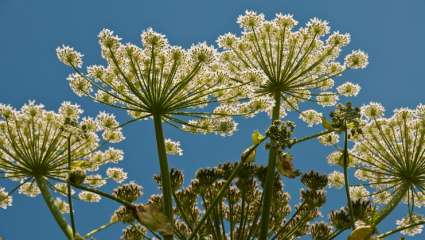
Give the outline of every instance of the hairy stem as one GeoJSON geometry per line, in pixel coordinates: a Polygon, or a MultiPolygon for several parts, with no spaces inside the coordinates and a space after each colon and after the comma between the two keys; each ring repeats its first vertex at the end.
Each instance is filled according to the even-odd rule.
{"type": "MultiPolygon", "coordinates": [[[[271,140],[272,147],[270,148],[269,155],[265,184],[263,196],[264,196],[262,209],[260,234],[259,239],[261,240],[265,240],[267,237],[270,218],[270,212],[272,203],[273,195],[273,190],[275,175],[275,170],[277,153],[277,149],[273,147],[275,141],[271,140]]],[[[279,92],[274,97],[275,101],[272,114],[272,121],[279,120],[280,116],[280,102],[281,100],[279,92]]]]}
{"type": "Polygon", "coordinates": [[[48,188],[46,180],[42,177],[36,177],[35,179],[38,186],[45,202],[54,218],[57,223],[68,239],[71,240],[73,239],[73,232],[71,227],[70,227],[61,213],[54,203],[54,200],[49,191],[48,188]]]}
{"type": "MultiPolygon", "coordinates": [[[[158,114],[153,116],[156,138],[158,155],[159,159],[161,176],[161,184],[164,203],[163,201],[165,215],[166,215],[170,223],[173,224],[173,213],[172,194],[172,190],[171,181],[166,152],[164,135],[161,120],[161,118],[158,114]]],[[[164,236],[165,239],[173,239],[173,236],[164,236]]]]}

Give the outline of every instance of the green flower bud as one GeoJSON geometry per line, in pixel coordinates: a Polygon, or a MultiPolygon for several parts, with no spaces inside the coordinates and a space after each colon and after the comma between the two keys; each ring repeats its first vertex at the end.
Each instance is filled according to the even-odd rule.
{"type": "Polygon", "coordinates": [[[257,130],[253,132],[251,136],[252,142],[254,144],[259,144],[264,138],[264,136],[257,130]]]}
{"type": "Polygon", "coordinates": [[[83,183],[86,177],[85,172],[83,170],[79,170],[79,169],[77,170],[72,170],[69,174],[69,180],[72,184],[79,185],[83,183]]]}

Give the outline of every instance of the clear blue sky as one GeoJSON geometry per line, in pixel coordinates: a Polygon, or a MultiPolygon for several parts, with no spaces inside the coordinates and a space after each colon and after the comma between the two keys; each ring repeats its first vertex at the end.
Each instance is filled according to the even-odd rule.
{"type": "MultiPolygon", "coordinates": [[[[311,17],[318,17],[329,21],[332,29],[352,33],[352,41],[347,51],[358,47],[369,53],[370,66],[362,71],[350,71],[342,79],[361,83],[362,93],[352,101],[358,105],[372,100],[382,102],[389,111],[400,106],[414,106],[424,101],[425,77],[425,0],[419,0],[276,0],[272,1],[252,0],[188,0],[172,1],[156,0],[152,1],[132,0],[113,1],[109,0],[76,0],[70,1],[48,0],[38,1],[0,0],[0,101],[19,107],[30,98],[43,103],[50,109],[56,109],[62,101],[69,100],[81,104],[88,114],[94,115],[100,110],[111,110],[105,107],[77,97],[71,92],[65,79],[70,70],[56,60],[55,48],[63,43],[72,45],[84,53],[86,63],[100,63],[100,55],[96,35],[104,27],[111,28],[126,41],[139,43],[139,34],[148,26],[167,35],[171,43],[188,47],[192,42],[205,41],[213,44],[218,35],[228,32],[240,32],[235,18],[247,9],[263,12],[270,18],[277,12],[292,13],[302,25],[311,17]]],[[[250,142],[250,133],[256,129],[264,130],[268,123],[268,118],[262,115],[252,119],[240,121],[239,130],[233,137],[223,138],[216,136],[198,136],[181,133],[166,127],[166,137],[181,140],[184,150],[184,156],[170,158],[170,165],[183,169],[186,176],[191,176],[198,167],[215,166],[219,162],[238,159],[239,154],[250,142]]],[[[0,208],[0,235],[9,240],[40,239],[57,240],[64,239],[40,197],[32,199],[16,195],[13,206],[5,211],[0,208]]],[[[143,121],[128,127],[125,131],[127,141],[120,144],[126,155],[123,165],[129,172],[129,177],[145,187],[145,196],[159,191],[153,186],[152,175],[158,171],[156,159],[152,121],[143,121]]],[[[106,200],[99,204],[77,204],[77,215],[79,230],[83,233],[94,227],[107,221],[116,205],[106,200]]],[[[331,172],[332,168],[326,165],[325,155],[330,151],[314,141],[294,149],[296,167],[304,169],[314,169],[324,172],[331,172]]],[[[344,201],[344,193],[330,190],[327,206],[322,213],[326,216],[328,207],[341,207],[344,201]]],[[[99,235],[99,239],[119,239],[121,225],[99,235]]],[[[294,182],[286,180],[285,187],[297,198],[297,191],[294,182]]],[[[301,127],[296,133],[301,136],[313,130],[301,127]]],[[[393,220],[385,222],[387,230],[393,224],[393,220]]],[[[121,120],[127,119],[126,114],[118,114],[121,120]]],[[[264,155],[257,160],[264,163],[264,155]]],[[[415,239],[424,239],[425,234],[415,239]]],[[[11,186],[0,181],[0,185],[11,186]]],[[[290,115],[293,120],[298,116],[290,115]]],[[[405,209],[398,209],[398,214],[405,209]]]]}

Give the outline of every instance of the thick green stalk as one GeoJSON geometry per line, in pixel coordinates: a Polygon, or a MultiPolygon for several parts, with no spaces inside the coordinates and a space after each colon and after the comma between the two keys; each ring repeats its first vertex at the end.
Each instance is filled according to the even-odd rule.
{"type": "Polygon", "coordinates": [[[347,203],[349,209],[349,213],[351,218],[351,224],[353,231],[355,227],[354,223],[355,221],[353,211],[352,203],[349,189],[348,170],[348,161],[349,157],[348,152],[348,136],[347,129],[345,126],[344,135],[344,144],[343,161],[344,183],[346,195],[347,203]]]}
{"type": "Polygon", "coordinates": [[[404,184],[400,186],[392,197],[391,199],[385,207],[379,212],[378,217],[374,220],[373,225],[375,227],[392,212],[405,195],[409,189],[410,188],[410,184],[404,184]]]}
{"type": "Polygon", "coordinates": [[[44,178],[40,177],[36,177],[36,182],[39,188],[45,202],[54,218],[58,224],[61,229],[69,240],[73,240],[73,233],[72,229],[68,224],[59,210],[55,205],[54,203],[54,199],[53,198],[49,192],[46,180],[44,178]]]}
{"type": "MultiPolygon", "coordinates": [[[[274,180],[276,164],[277,150],[273,147],[274,141],[272,138],[272,146],[269,151],[269,156],[266,177],[263,196],[263,202],[261,218],[261,224],[259,240],[265,240],[267,237],[270,218],[270,214],[273,196],[273,192],[274,180]]],[[[275,101],[272,114],[272,122],[280,119],[280,101],[281,101],[279,92],[274,97],[275,101]]]]}
{"type": "MultiPolygon", "coordinates": [[[[159,159],[161,176],[161,184],[163,195],[164,212],[168,219],[171,224],[173,224],[173,216],[172,193],[172,188],[170,175],[167,158],[165,145],[165,141],[162,127],[161,118],[158,114],[153,116],[156,138],[158,155],[159,159]]],[[[167,239],[173,239],[173,236],[163,236],[167,239]]]]}

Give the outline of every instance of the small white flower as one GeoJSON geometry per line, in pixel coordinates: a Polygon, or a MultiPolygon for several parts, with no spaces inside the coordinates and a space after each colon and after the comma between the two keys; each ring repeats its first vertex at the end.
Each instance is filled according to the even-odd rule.
{"type": "Polygon", "coordinates": [[[79,200],[80,199],[87,202],[99,202],[101,199],[101,197],[97,194],[91,192],[85,191],[81,191],[83,192],[80,192],[78,196],[79,196],[79,200]]]}
{"type": "Polygon", "coordinates": [[[75,73],[73,73],[69,75],[67,79],[71,88],[73,92],[79,96],[84,96],[90,94],[92,91],[92,84],[86,79],[79,74],[75,73]]]}
{"type": "Polygon", "coordinates": [[[264,21],[264,16],[265,15],[256,13],[257,12],[247,10],[246,12],[245,10],[245,15],[240,15],[237,20],[237,23],[239,23],[241,27],[245,29],[249,29],[257,27],[264,21]]]}
{"type": "Polygon", "coordinates": [[[310,21],[306,25],[310,34],[318,36],[321,36],[326,34],[329,33],[330,28],[327,21],[324,21],[317,18],[312,18],[314,19],[310,19],[310,21]]]}
{"type": "Polygon", "coordinates": [[[79,117],[83,112],[79,105],[70,103],[71,102],[66,101],[62,103],[59,109],[59,113],[64,116],[62,117],[68,118],[72,120],[78,120],[79,117]]]}
{"type": "Polygon", "coordinates": [[[174,141],[170,139],[165,139],[165,146],[167,154],[172,155],[176,155],[180,156],[183,155],[183,150],[181,149],[180,142],[178,141],[174,141]]]}
{"type": "Polygon", "coordinates": [[[337,31],[338,32],[335,32],[327,38],[327,43],[334,46],[345,46],[349,44],[350,42],[350,34],[346,33],[347,34],[342,34],[337,31]]]}
{"type": "Polygon", "coordinates": [[[350,54],[345,57],[345,65],[350,68],[357,69],[361,69],[365,68],[368,64],[368,55],[365,53],[359,50],[355,50],[350,54]]]}
{"type": "Polygon", "coordinates": [[[345,183],[344,178],[344,177],[343,173],[337,171],[333,171],[332,173],[328,175],[328,183],[329,187],[334,188],[338,188],[338,189],[343,187],[345,183]]]}
{"type": "Polygon", "coordinates": [[[13,199],[12,198],[6,191],[5,188],[1,187],[0,188],[0,208],[6,209],[8,207],[12,206],[13,199]]]}
{"type": "Polygon", "coordinates": [[[78,68],[82,68],[81,67],[83,63],[82,58],[83,55],[71,47],[63,45],[62,47],[59,47],[56,49],[56,53],[59,60],[66,65],[78,68]]]}
{"type": "Polygon", "coordinates": [[[368,198],[370,194],[368,190],[363,186],[350,186],[349,191],[352,202],[353,201],[361,200],[364,201],[368,200],[368,198]]]}
{"type": "Polygon", "coordinates": [[[158,49],[162,48],[168,44],[168,42],[165,36],[162,34],[156,32],[151,28],[146,29],[141,35],[142,42],[144,47],[148,47],[149,48],[153,47],[157,49],[158,49]]]}
{"type": "Polygon", "coordinates": [[[319,137],[318,138],[320,143],[326,146],[330,146],[335,144],[339,142],[339,135],[333,132],[326,134],[319,137]]]}
{"type": "Polygon", "coordinates": [[[118,183],[122,183],[123,181],[127,179],[127,173],[122,170],[124,169],[120,168],[108,168],[106,172],[107,176],[112,179],[116,182],[118,183]]]}
{"type": "Polygon", "coordinates": [[[280,13],[279,12],[276,16],[275,21],[276,25],[282,28],[290,29],[298,24],[298,20],[297,22],[293,17],[293,15],[287,14],[284,15],[280,13]]]}
{"type": "Polygon", "coordinates": [[[94,174],[96,175],[92,175],[86,176],[85,180],[84,178],[84,183],[93,187],[97,188],[102,186],[106,184],[107,183],[105,179],[104,180],[100,174],[94,174]]]}
{"type": "Polygon", "coordinates": [[[312,125],[317,125],[321,123],[322,121],[322,113],[320,113],[314,110],[310,109],[311,110],[306,110],[302,112],[299,116],[299,118],[305,122],[310,127],[314,126],[312,125]]]}
{"type": "Polygon", "coordinates": [[[18,192],[21,194],[31,197],[35,197],[40,194],[40,190],[37,185],[33,181],[32,183],[28,182],[20,186],[18,192]]]}
{"type": "Polygon", "coordinates": [[[360,85],[351,83],[352,82],[347,82],[337,87],[337,90],[338,94],[343,95],[341,96],[352,97],[358,95],[358,94],[361,89],[360,85]]]}
{"type": "Polygon", "coordinates": [[[339,99],[339,98],[335,93],[329,92],[321,92],[316,98],[317,101],[319,105],[324,106],[334,106],[339,99]]]}
{"type": "Polygon", "coordinates": [[[370,103],[361,107],[361,115],[366,118],[371,119],[382,117],[385,111],[384,106],[383,108],[382,104],[374,102],[370,102],[370,103]]]}

